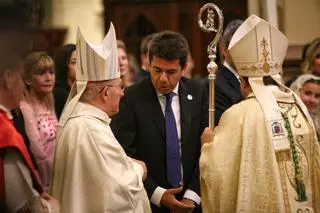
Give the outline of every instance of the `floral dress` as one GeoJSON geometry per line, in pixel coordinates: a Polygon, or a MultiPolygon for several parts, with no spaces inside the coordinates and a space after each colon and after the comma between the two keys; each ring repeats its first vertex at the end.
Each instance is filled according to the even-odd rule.
{"type": "Polygon", "coordinates": [[[35,158],[38,169],[39,174],[44,187],[45,191],[48,191],[50,182],[54,156],[56,140],[56,130],[58,121],[56,116],[54,110],[50,110],[44,105],[27,103],[26,101],[21,101],[20,105],[20,109],[23,115],[25,124],[25,130],[28,137],[30,141],[30,149],[35,158]]]}

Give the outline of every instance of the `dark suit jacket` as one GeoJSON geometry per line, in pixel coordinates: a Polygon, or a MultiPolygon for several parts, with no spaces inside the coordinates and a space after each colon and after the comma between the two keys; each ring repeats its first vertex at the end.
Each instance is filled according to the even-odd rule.
{"type": "MultiPolygon", "coordinates": [[[[143,182],[150,198],[157,186],[165,188],[171,188],[166,178],[166,159],[165,122],[163,113],[157,95],[150,78],[148,78],[137,84],[125,89],[124,97],[121,100],[119,113],[112,118],[111,127],[116,137],[123,147],[129,156],[141,160],[145,162],[148,170],[148,178],[143,182]]],[[[200,137],[204,129],[208,124],[208,102],[204,87],[198,82],[182,78],[180,81],[179,88],[179,94],[181,121],[181,144],[184,190],[189,189],[195,192],[200,196],[199,177],[199,161],[201,144],[200,137]],[[192,100],[188,99],[192,96],[192,100]]],[[[159,208],[152,204],[152,210],[154,213],[161,212],[169,212],[164,208],[159,208]]]]}
{"type": "MultiPolygon", "coordinates": [[[[220,119],[222,115],[228,108],[242,100],[242,97],[240,89],[240,84],[238,80],[235,76],[229,69],[222,65],[220,69],[218,70],[216,74],[215,87],[215,125],[218,125],[220,119]]],[[[209,82],[210,81],[206,80],[206,88],[209,96],[209,82]]]]}
{"type": "Polygon", "coordinates": [[[66,102],[68,97],[68,95],[70,91],[70,87],[68,86],[56,85],[53,91],[54,98],[55,102],[55,110],[57,118],[59,119],[61,115],[66,102]]]}
{"type": "Polygon", "coordinates": [[[150,77],[150,73],[147,71],[141,68],[139,72],[137,74],[135,78],[135,83],[138,83],[144,80],[145,79],[150,77]]]}

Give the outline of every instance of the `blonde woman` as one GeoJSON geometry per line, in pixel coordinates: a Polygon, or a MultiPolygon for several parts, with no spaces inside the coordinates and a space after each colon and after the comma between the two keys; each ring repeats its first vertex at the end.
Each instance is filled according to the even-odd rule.
{"type": "Polygon", "coordinates": [[[56,139],[56,132],[57,120],[54,108],[54,101],[52,92],[55,84],[55,67],[53,59],[45,53],[41,52],[35,52],[28,55],[25,59],[25,74],[24,78],[26,85],[26,89],[24,93],[24,98],[20,104],[20,109],[24,117],[25,129],[27,135],[30,142],[30,149],[35,158],[41,180],[46,191],[48,191],[50,182],[56,139]]]}
{"type": "Polygon", "coordinates": [[[313,119],[317,132],[318,136],[320,136],[320,77],[310,74],[304,74],[300,76],[299,76],[296,81],[293,82],[290,88],[297,94],[298,94],[306,106],[310,114],[313,119]]]}
{"type": "Polygon", "coordinates": [[[320,76],[320,38],[316,38],[308,45],[306,50],[304,59],[301,66],[302,68],[302,73],[307,74],[312,74],[318,76],[320,76]]]}
{"type": "MultiPolygon", "coordinates": [[[[316,76],[320,76],[320,38],[316,38],[308,44],[304,46],[302,53],[302,57],[301,70],[302,74],[312,74],[316,76]]],[[[290,87],[291,85],[299,76],[295,76],[294,78],[286,82],[286,86],[290,87]]]]}
{"type": "Polygon", "coordinates": [[[121,40],[117,40],[118,56],[120,72],[120,77],[122,81],[123,85],[123,87],[127,87],[132,85],[134,83],[134,79],[138,71],[138,66],[135,57],[132,55],[127,53],[126,47],[125,43],[121,40]]]}

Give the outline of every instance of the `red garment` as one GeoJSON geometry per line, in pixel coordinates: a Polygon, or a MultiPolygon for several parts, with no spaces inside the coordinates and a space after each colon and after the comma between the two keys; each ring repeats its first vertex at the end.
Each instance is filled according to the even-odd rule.
{"type": "Polygon", "coordinates": [[[0,201],[5,201],[5,190],[4,169],[4,165],[3,158],[5,149],[10,148],[15,148],[22,156],[28,168],[30,169],[34,186],[37,191],[41,194],[43,192],[43,188],[38,175],[37,171],[36,171],[26,146],[21,135],[17,131],[14,126],[12,120],[9,119],[4,111],[0,110],[0,201]]]}

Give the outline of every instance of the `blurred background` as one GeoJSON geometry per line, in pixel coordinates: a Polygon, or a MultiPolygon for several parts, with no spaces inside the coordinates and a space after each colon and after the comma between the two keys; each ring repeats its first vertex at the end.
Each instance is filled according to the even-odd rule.
{"type": "Polygon", "coordinates": [[[87,40],[94,42],[101,41],[111,21],[114,23],[118,38],[126,43],[128,52],[139,59],[141,40],[145,35],[167,29],[182,33],[188,40],[195,66],[192,72],[193,77],[203,77],[207,75],[206,67],[209,60],[206,50],[208,45],[212,39],[212,35],[202,32],[198,26],[197,17],[200,7],[209,2],[216,4],[223,12],[225,20],[224,27],[232,19],[246,19],[250,14],[255,14],[269,21],[278,27],[288,37],[290,45],[284,66],[284,79],[299,73],[303,46],[320,35],[320,0],[214,0],[210,1],[202,0],[23,0],[17,1],[11,0],[1,0],[1,2],[19,2],[23,11],[28,19],[28,25],[27,34],[29,39],[25,44],[30,50],[44,50],[53,55],[57,48],[66,43],[75,43],[77,26],[80,26],[87,40]]]}

